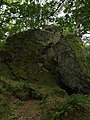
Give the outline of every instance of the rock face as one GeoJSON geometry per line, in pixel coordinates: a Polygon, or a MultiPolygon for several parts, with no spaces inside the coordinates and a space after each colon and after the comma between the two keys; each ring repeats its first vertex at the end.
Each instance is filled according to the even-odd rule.
{"type": "Polygon", "coordinates": [[[71,34],[66,36],[61,36],[59,32],[55,33],[51,32],[53,31],[41,30],[29,30],[29,31],[18,33],[12,36],[7,39],[5,47],[3,51],[0,51],[0,62],[2,63],[0,66],[2,66],[2,70],[1,70],[2,72],[4,68],[3,67],[4,66],[6,65],[10,72],[8,74],[14,78],[20,80],[20,79],[27,80],[31,82],[33,81],[37,82],[45,80],[49,80],[53,77],[56,82],[68,92],[76,93],[77,92],[90,93],[90,80],[87,74],[87,70],[85,64],[83,52],[83,48],[82,44],[78,38],[74,35],[71,34]],[[10,60],[8,59],[9,57],[10,59],[10,60]]]}
{"type": "Polygon", "coordinates": [[[84,55],[83,46],[79,39],[80,38],[75,37],[75,35],[68,35],[63,38],[61,39],[60,40],[57,46],[56,47],[57,64],[57,70],[59,74],[60,78],[60,81],[63,86],[68,90],[68,92],[72,93],[74,92],[78,93],[76,92],[90,93],[90,81],[88,76],[87,73],[88,72],[86,68],[85,60],[84,55]]]}

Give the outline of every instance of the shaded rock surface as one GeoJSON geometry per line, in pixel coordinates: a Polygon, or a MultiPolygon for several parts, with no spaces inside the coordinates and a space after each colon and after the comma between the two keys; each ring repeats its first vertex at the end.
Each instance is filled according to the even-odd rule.
{"type": "Polygon", "coordinates": [[[66,86],[67,91],[69,91],[71,93],[76,92],[74,93],[81,92],[86,93],[90,93],[90,82],[89,78],[90,79],[88,75],[88,71],[86,66],[84,54],[84,49],[82,44],[79,39],[80,38],[75,37],[75,35],[71,35],[73,34],[65,36],[63,37],[65,38],[60,39],[60,40],[56,47],[55,52],[56,50],[57,64],[57,70],[59,74],[60,78],[61,85],[65,87],[66,86]]]}
{"type": "Polygon", "coordinates": [[[39,81],[45,81],[47,84],[49,80],[58,84],[64,89],[68,92],[73,93],[81,92],[86,93],[90,93],[90,81],[89,76],[88,76],[86,67],[83,52],[83,46],[79,39],[74,35],[72,34],[65,36],[61,36],[59,32],[55,33],[45,30],[30,30],[24,32],[18,33],[8,38],[6,42],[5,47],[3,51],[0,51],[0,68],[1,74],[5,74],[14,79],[21,80],[26,80],[30,82],[34,82],[38,84],[39,84],[39,81]]]}

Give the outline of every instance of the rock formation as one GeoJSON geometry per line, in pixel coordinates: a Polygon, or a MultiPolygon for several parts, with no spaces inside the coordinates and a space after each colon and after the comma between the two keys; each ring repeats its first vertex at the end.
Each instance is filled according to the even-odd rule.
{"type": "Polygon", "coordinates": [[[35,82],[39,83],[39,80],[43,81],[45,79],[47,83],[47,80],[51,78],[51,77],[48,76],[52,76],[57,83],[64,89],[69,93],[78,93],[76,92],[90,93],[90,79],[87,73],[86,65],[85,63],[83,51],[83,46],[79,39],[75,35],[71,34],[62,36],[59,32],[55,33],[51,31],[45,30],[29,30],[27,31],[18,33],[8,38],[5,45],[4,52],[0,51],[0,67],[1,65],[0,72],[1,70],[2,72],[6,65],[9,71],[7,74],[14,79],[23,80],[21,79],[31,82],[35,81],[35,82]],[[6,53],[8,54],[7,58],[11,58],[12,59],[5,63],[5,57],[6,53]],[[47,77],[44,76],[47,74],[47,77]],[[7,65],[8,62],[8,67],[7,65]]]}

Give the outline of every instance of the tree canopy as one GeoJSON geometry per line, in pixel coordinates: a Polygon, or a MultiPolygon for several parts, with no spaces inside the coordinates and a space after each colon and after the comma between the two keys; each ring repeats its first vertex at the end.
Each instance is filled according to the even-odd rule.
{"type": "Polygon", "coordinates": [[[90,1],[88,0],[68,0],[68,2],[66,4],[64,12],[66,13],[66,17],[70,24],[71,23],[72,23],[74,27],[74,29],[78,31],[78,35],[79,34],[87,33],[87,31],[90,31],[90,1]]]}
{"type": "Polygon", "coordinates": [[[20,31],[23,31],[29,29],[38,29],[42,28],[46,25],[51,24],[56,24],[65,29],[67,28],[70,32],[71,31],[75,32],[81,36],[83,34],[88,32],[86,31],[90,31],[90,1],[88,0],[0,0],[0,38],[1,40],[6,38],[8,34],[9,35],[20,31]],[[60,12],[63,11],[65,15],[64,16],[60,16],[60,12]]]}

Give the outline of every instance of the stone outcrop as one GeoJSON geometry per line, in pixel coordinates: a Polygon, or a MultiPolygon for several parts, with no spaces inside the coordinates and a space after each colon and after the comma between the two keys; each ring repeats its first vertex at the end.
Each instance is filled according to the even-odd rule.
{"type": "Polygon", "coordinates": [[[57,61],[56,59],[57,63],[57,69],[56,69],[58,72],[60,77],[60,81],[62,85],[62,86],[66,87],[67,90],[71,93],[83,92],[84,93],[90,93],[90,79],[88,75],[88,72],[85,61],[85,54],[84,56],[85,52],[83,46],[79,39],[80,38],[75,37],[75,35],[71,35],[73,34],[69,35],[68,35],[61,39],[60,40],[55,49],[56,53],[57,61]]]}
{"type": "Polygon", "coordinates": [[[21,80],[26,80],[32,82],[37,82],[39,85],[39,81],[46,81],[46,82],[51,79],[53,83],[54,82],[56,81],[59,85],[69,93],[78,93],[76,92],[90,93],[90,80],[87,71],[84,58],[83,50],[83,46],[79,39],[75,35],[71,34],[66,36],[62,36],[59,32],[55,33],[51,31],[45,30],[31,30],[19,33],[18,33],[8,38],[6,42],[5,47],[3,51],[0,51],[0,62],[3,64],[0,64],[1,68],[2,66],[1,71],[3,71],[5,64],[9,70],[8,75],[14,79],[21,80]]]}

